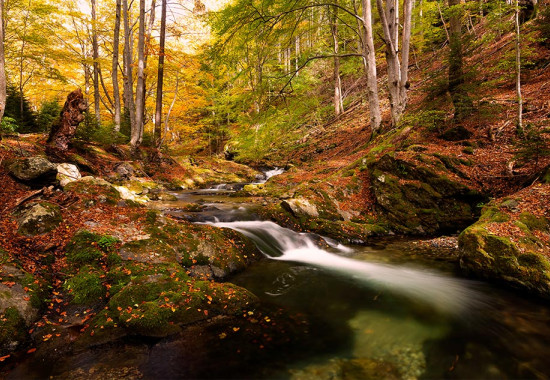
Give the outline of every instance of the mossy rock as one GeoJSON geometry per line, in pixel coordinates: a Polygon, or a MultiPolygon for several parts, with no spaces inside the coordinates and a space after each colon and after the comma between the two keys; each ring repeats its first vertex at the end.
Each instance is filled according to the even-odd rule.
{"type": "Polygon", "coordinates": [[[70,183],[65,187],[65,191],[72,191],[83,196],[86,199],[94,202],[97,200],[102,203],[106,203],[115,205],[121,198],[119,191],[111,184],[104,180],[89,176],[80,179],[80,180],[70,183]]]}
{"type": "Polygon", "coordinates": [[[15,307],[9,307],[0,314],[0,356],[5,356],[21,348],[30,338],[28,332],[28,327],[24,319],[15,307]]]}
{"type": "Polygon", "coordinates": [[[129,260],[147,263],[157,264],[171,262],[177,262],[177,256],[174,248],[158,239],[151,238],[149,239],[136,240],[127,243],[122,246],[120,250],[120,257],[124,260],[129,260]]]}
{"type": "Polygon", "coordinates": [[[99,260],[103,258],[105,254],[112,253],[119,242],[117,239],[109,235],[101,235],[85,230],[79,230],[73,237],[66,246],[65,250],[68,262],[78,267],[85,265],[95,265],[99,264],[99,260]]]}
{"type": "Polygon", "coordinates": [[[47,202],[26,204],[18,208],[14,214],[18,223],[18,233],[27,236],[33,236],[47,233],[56,229],[63,220],[59,206],[55,204],[47,202]]]}
{"type": "MultiPolygon", "coordinates": [[[[369,172],[371,184],[381,216],[392,230],[408,234],[432,234],[450,232],[455,232],[475,221],[476,211],[476,205],[485,198],[475,191],[436,172],[424,166],[417,166],[386,154],[377,161],[371,161],[369,165],[369,172]]],[[[447,170],[444,164],[443,169],[447,170]]]]}
{"type": "Polygon", "coordinates": [[[526,236],[506,236],[507,229],[499,229],[504,235],[496,235],[490,232],[489,225],[493,223],[503,223],[503,215],[506,215],[506,221],[511,218],[507,215],[502,213],[499,208],[491,204],[483,209],[483,214],[479,221],[462,232],[459,237],[459,246],[461,251],[460,264],[463,269],[478,276],[507,283],[514,287],[524,289],[541,295],[550,299],[550,261],[549,257],[536,250],[540,245],[544,247],[543,243],[532,234],[532,230],[548,228],[548,221],[544,218],[538,218],[528,213],[521,213],[518,220],[513,221],[515,225],[519,227],[526,236]]]}
{"type": "Polygon", "coordinates": [[[78,305],[92,305],[101,302],[106,293],[106,289],[103,285],[102,274],[98,269],[90,266],[85,266],[79,270],[78,274],[77,274],[66,281],[63,288],[72,296],[72,303],[78,305]]]}
{"type": "Polygon", "coordinates": [[[10,174],[18,180],[38,188],[48,184],[52,184],[55,182],[57,173],[57,165],[43,157],[37,156],[11,160],[6,161],[5,166],[10,174]]]}
{"type": "Polygon", "coordinates": [[[97,326],[98,322],[105,324],[109,321],[113,324],[125,328],[130,334],[155,337],[163,337],[182,331],[180,327],[219,315],[232,315],[240,313],[256,304],[257,298],[246,290],[231,284],[221,284],[169,276],[161,274],[141,276],[133,280],[112,297],[108,304],[108,311],[103,315],[99,315],[93,323],[97,326]]]}

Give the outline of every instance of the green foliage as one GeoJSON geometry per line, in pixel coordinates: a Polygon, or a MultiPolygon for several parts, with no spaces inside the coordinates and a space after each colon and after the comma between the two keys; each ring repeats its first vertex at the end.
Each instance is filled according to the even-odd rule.
{"type": "Polygon", "coordinates": [[[66,252],[68,262],[78,265],[95,264],[104,256],[104,253],[111,253],[119,240],[112,236],[108,235],[99,235],[85,230],[81,230],[75,234],[75,235],[67,245],[66,252]]]}
{"type": "Polygon", "coordinates": [[[16,120],[10,117],[8,117],[4,116],[0,124],[0,133],[13,133],[17,131],[18,125],[16,120]]]}
{"type": "Polygon", "coordinates": [[[550,7],[544,6],[541,4],[538,11],[538,15],[536,19],[536,29],[539,31],[541,39],[541,43],[546,46],[550,47],[550,7]]]}
{"type": "Polygon", "coordinates": [[[104,145],[120,144],[128,142],[128,137],[121,133],[114,130],[114,124],[100,124],[93,113],[84,113],[85,118],[76,131],[76,137],[87,142],[95,142],[104,145]]]}
{"type": "Polygon", "coordinates": [[[550,147],[549,140],[550,130],[540,127],[538,127],[532,124],[529,124],[525,127],[523,136],[516,143],[516,151],[515,158],[519,161],[524,163],[528,161],[535,161],[535,165],[537,168],[541,158],[550,156],[550,147]]]}
{"type": "Polygon", "coordinates": [[[15,121],[10,123],[12,126],[16,124],[16,131],[22,133],[38,132],[39,130],[36,121],[36,116],[31,107],[30,103],[26,97],[18,92],[15,87],[9,86],[7,89],[6,108],[5,109],[4,118],[9,118],[15,121]]]}
{"type": "Polygon", "coordinates": [[[57,99],[51,99],[53,100],[43,102],[38,112],[36,120],[38,128],[41,132],[46,132],[50,130],[54,121],[55,121],[59,118],[62,107],[57,99]]]}

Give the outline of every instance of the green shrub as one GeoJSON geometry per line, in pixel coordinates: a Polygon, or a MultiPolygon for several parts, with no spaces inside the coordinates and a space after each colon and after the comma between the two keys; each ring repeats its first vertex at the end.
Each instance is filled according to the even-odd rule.
{"type": "Polygon", "coordinates": [[[48,101],[44,102],[41,106],[36,119],[38,130],[45,132],[50,130],[53,124],[60,116],[62,108],[60,104],[57,99],[55,99],[48,101]]]}

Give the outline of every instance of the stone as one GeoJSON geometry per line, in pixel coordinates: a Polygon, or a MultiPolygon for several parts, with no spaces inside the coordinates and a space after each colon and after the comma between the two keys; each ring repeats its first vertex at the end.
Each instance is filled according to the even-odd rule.
{"type": "Polygon", "coordinates": [[[18,180],[27,183],[36,187],[41,187],[46,184],[54,183],[57,175],[57,166],[45,158],[38,156],[34,156],[26,158],[13,160],[7,164],[7,169],[10,174],[18,180]]]}
{"type": "Polygon", "coordinates": [[[64,163],[57,165],[57,179],[62,187],[64,187],[68,184],[72,182],[76,181],[82,178],[81,174],[77,166],[72,164],[64,163]]]}
{"type": "MultiPolygon", "coordinates": [[[[33,306],[29,295],[21,284],[16,282],[15,284],[10,286],[0,283],[0,313],[4,313],[9,308],[15,308],[28,325],[35,321],[38,315],[38,309],[33,306]]],[[[1,270],[0,272],[2,277],[7,277],[16,281],[20,280],[25,276],[24,272],[11,265],[0,266],[1,270]]]]}
{"type": "Polygon", "coordinates": [[[129,189],[124,186],[113,186],[119,193],[121,198],[124,200],[128,200],[141,203],[145,203],[148,202],[149,198],[148,197],[143,195],[139,195],[133,192],[129,189]]]}
{"type": "Polygon", "coordinates": [[[285,200],[281,202],[281,207],[295,216],[301,215],[305,215],[311,217],[319,217],[319,213],[315,205],[311,204],[307,199],[303,198],[296,198],[292,199],[285,200]]]}
{"type": "Polygon", "coordinates": [[[135,170],[131,163],[127,162],[122,162],[122,163],[115,165],[117,166],[113,169],[119,178],[124,179],[128,179],[134,175],[135,170]]]}
{"type": "Polygon", "coordinates": [[[18,225],[18,233],[29,236],[34,236],[50,232],[57,228],[62,221],[61,211],[58,205],[47,202],[39,202],[41,203],[26,204],[19,208],[15,213],[18,225]]]}
{"type": "Polygon", "coordinates": [[[128,260],[155,264],[176,262],[176,251],[167,244],[155,239],[143,239],[141,240],[137,240],[131,241],[123,245],[120,250],[120,257],[124,260],[128,260]]]}
{"type": "Polygon", "coordinates": [[[460,125],[449,129],[441,134],[440,137],[445,140],[450,141],[458,141],[465,140],[469,139],[472,135],[472,133],[464,127],[460,125]]]}

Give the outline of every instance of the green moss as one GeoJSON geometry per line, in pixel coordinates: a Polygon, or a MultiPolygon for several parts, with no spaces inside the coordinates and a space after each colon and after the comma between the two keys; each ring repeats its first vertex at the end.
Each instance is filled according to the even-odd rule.
{"type": "Polygon", "coordinates": [[[499,208],[494,206],[490,206],[483,209],[482,214],[479,220],[482,222],[487,222],[502,223],[506,222],[510,220],[510,216],[507,214],[499,210],[499,208]]]}
{"type": "Polygon", "coordinates": [[[4,356],[19,346],[28,339],[27,327],[25,321],[18,311],[15,307],[8,307],[0,316],[0,356],[4,356]]]}
{"type": "Polygon", "coordinates": [[[65,282],[64,287],[73,297],[72,302],[79,305],[88,304],[92,304],[100,300],[105,295],[106,290],[102,283],[99,272],[98,274],[94,268],[88,266],[80,269],[79,273],[65,282]]]}
{"type": "Polygon", "coordinates": [[[474,154],[474,148],[470,146],[468,146],[462,149],[462,151],[463,153],[468,154],[474,154]]]}
{"type": "Polygon", "coordinates": [[[531,230],[548,231],[550,230],[550,221],[543,217],[537,217],[527,212],[522,212],[519,217],[519,220],[531,230]]]}
{"type": "Polygon", "coordinates": [[[81,230],[75,234],[75,235],[67,245],[66,250],[67,261],[78,266],[82,265],[95,263],[103,257],[103,253],[99,248],[98,243],[102,236],[85,230],[81,230]]]}

